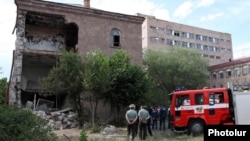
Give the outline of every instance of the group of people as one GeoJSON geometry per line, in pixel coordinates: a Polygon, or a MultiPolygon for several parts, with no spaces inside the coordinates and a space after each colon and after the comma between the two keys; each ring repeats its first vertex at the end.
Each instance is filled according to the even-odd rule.
{"type": "Polygon", "coordinates": [[[127,123],[127,129],[128,135],[132,140],[136,137],[138,132],[138,127],[139,129],[139,137],[141,140],[145,140],[148,135],[152,136],[152,130],[157,130],[158,128],[158,121],[159,123],[159,130],[165,130],[166,128],[166,120],[168,112],[169,111],[165,108],[167,107],[161,106],[156,107],[154,106],[148,107],[144,105],[140,107],[140,108],[137,113],[135,104],[131,104],[125,115],[125,116],[127,123]],[[152,128],[151,126],[152,124],[152,128]]]}

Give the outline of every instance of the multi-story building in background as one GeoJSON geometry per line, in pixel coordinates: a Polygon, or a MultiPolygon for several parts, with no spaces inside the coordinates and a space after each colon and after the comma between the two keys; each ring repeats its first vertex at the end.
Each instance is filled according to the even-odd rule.
{"type": "Polygon", "coordinates": [[[137,13],[136,15],[146,17],[142,25],[142,44],[143,50],[151,49],[164,50],[174,46],[180,46],[199,50],[202,56],[208,60],[210,65],[214,65],[223,63],[229,61],[233,59],[232,46],[232,42],[231,35],[227,33],[224,33],[207,29],[200,28],[192,26],[157,19],[155,17],[137,13]]]}
{"type": "Polygon", "coordinates": [[[228,84],[233,85],[233,87],[235,90],[239,88],[248,89],[250,88],[250,57],[246,57],[246,58],[237,59],[224,63],[223,63],[216,65],[210,66],[209,69],[210,74],[208,83],[209,87],[228,87],[228,84]]]}

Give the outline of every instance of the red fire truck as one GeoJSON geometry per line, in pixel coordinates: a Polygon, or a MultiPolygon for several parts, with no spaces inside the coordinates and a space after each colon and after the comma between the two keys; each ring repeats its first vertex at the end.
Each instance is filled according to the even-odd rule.
{"type": "Polygon", "coordinates": [[[245,124],[250,124],[250,113],[248,109],[250,108],[250,93],[232,93],[232,90],[228,88],[202,88],[204,89],[192,90],[186,90],[173,92],[171,96],[171,103],[169,117],[169,128],[176,132],[181,132],[186,131],[191,134],[195,135],[203,133],[203,127],[206,125],[222,125],[245,124]]]}

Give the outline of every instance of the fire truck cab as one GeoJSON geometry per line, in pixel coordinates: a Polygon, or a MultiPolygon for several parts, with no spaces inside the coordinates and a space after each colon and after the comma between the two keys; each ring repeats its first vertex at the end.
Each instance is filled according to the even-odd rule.
{"type": "Polygon", "coordinates": [[[203,127],[206,125],[215,125],[232,124],[234,123],[232,118],[233,112],[230,107],[234,107],[231,105],[232,101],[232,94],[230,89],[226,88],[214,88],[212,89],[204,88],[197,90],[186,90],[173,92],[171,100],[170,113],[169,122],[169,126],[173,131],[180,132],[186,131],[191,134],[195,135],[203,133],[203,127]]]}

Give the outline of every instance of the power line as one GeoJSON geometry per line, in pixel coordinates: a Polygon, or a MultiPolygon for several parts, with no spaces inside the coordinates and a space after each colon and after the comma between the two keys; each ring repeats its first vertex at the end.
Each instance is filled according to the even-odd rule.
{"type": "Polygon", "coordinates": [[[3,24],[8,22],[14,19],[13,17],[12,19],[11,19],[4,21],[0,22],[0,24],[3,24]]]}

